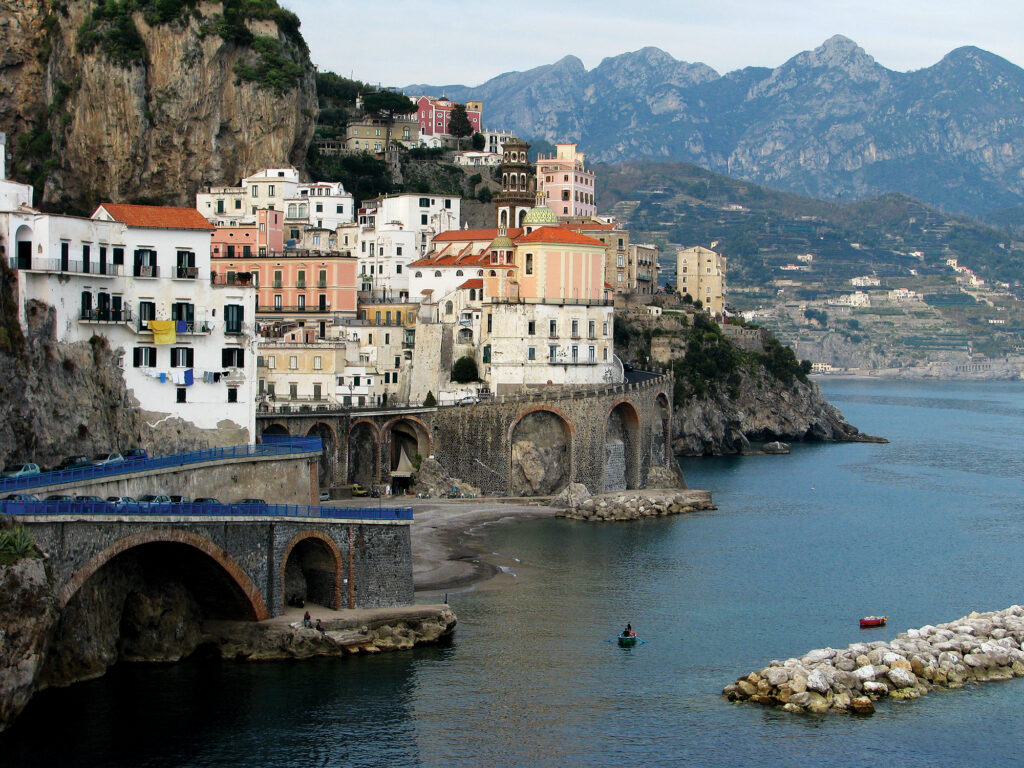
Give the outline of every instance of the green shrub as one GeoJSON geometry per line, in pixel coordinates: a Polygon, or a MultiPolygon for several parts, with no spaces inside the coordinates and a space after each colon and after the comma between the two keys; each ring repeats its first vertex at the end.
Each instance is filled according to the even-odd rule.
{"type": "Polygon", "coordinates": [[[34,541],[30,533],[24,527],[16,527],[6,531],[0,531],[0,565],[9,565],[22,559],[39,556],[34,541]]]}
{"type": "Polygon", "coordinates": [[[259,55],[255,65],[238,64],[235,69],[236,75],[242,80],[255,82],[261,87],[280,94],[296,86],[302,79],[304,72],[302,65],[291,59],[285,52],[281,43],[276,37],[260,36],[253,39],[252,48],[259,55]]]}
{"type": "Polygon", "coordinates": [[[460,383],[465,383],[478,381],[478,369],[474,358],[468,355],[459,358],[454,364],[451,373],[451,378],[453,382],[460,383]]]}
{"type": "Polygon", "coordinates": [[[437,405],[436,399],[431,390],[428,392],[423,403],[423,407],[433,407],[437,405]]]}

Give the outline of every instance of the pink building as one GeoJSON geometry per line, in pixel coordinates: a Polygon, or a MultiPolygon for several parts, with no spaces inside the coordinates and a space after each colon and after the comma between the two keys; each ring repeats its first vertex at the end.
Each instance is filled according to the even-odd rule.
{"type": "MultiPolygon", "coordinates": [[[[424,95],[417,100],[417,116],[421,136],[449,135],[448,126],[455,103],[444,97],[437,99],[424,95]]],[[[482,101],[469,101],[465,105],[469,121],[475,132],[482,131],[482,101]]]]}
{"type": "Polygon", "coordinates": [[[217,227],[212,236],[212,255],[216,257],[235,258],[235,257],[264,256],[279,254],[283,251],[283,212],[270,209],[257,209],[255,223],[246,225],[217,227]]]}
{"type": "Polygon", "coordinates": [[[581,216],[596,216],[597,211],[595,199],[595,174],[585,169],[585,153],[576,152],[576,143],[556,144],[556,153],[551,156],[539,156],[536,162],[537,172],[537,189],[545,193],[547,206],[559,217],[581,216]]]}

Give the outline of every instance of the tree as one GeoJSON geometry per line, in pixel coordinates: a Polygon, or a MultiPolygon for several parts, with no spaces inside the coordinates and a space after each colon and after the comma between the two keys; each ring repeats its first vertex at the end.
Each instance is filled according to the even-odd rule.
{"type": "Polygon", "coordinates": [[[404,115],[416,112],[416,104],[403,94],[390,91],[377,91],[363,94],[362,100],[364,109],[368,113],[374,113],[385,120],[387,129],[386,136],[385,150],[389,150],[393,123],[396,115],[404,115]]]}
{"type": "Polygon", "coordinates": [[[492,192],[490,188],[485,186],[480,189],[477,196],[478,200],[483,203],[490,203],[492,200],[492,192]]]}
{"type": "Polygon", "coordinates": [[[461,150],[461,139],[473,135],[474,130],[470,122],[464,105],[458,103],[454,105],[448,127],[449,134],[457,138],[458,144],[458,149],[461,150]]]}
{"type": "Polygon", "coordinates": [[[423,403],[423,407],[433,407],[437,405],[436,399],[431,390],[428,392],[423,403]]]}
{"type": "Polygon", "coordinates": [[[471,144],[473,150],[478,151],[483,151],[486,147],[486,138],[480,133],[478,132],[473,134],[471,144]]]}
{"type": "Polygon", "coordinates": [[[464,383],[478,381],[478,369],[474,358],[468,355],[461,357],[454,363],[451,374],[452,381],[458,383],[464,383]]]}

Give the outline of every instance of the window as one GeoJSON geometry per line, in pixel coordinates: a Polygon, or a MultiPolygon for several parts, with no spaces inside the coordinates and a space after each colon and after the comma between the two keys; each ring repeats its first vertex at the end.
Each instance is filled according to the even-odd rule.
{"type": "Polygon", "coordinates": [[[226,304],[224,307],[225,333],[236,335],[242,333],[242,326],[244,318],[244,305],[226,304]]]}
{"type": "Polygon", "coordinates": [[[549,336],[556,339],[558,335],[557,330],[557,322],[554,318],[549,321],[549,336]]]}
{"type": "Polygon", "coordinates": [[[176,321],[182,321],[190,324],[194,322],[194,305],[186,302],[176,302],[171,305],[171,320],[176,321]]]}
{"type": "Polygon", "coordinates": [[[533,254],[526,254],[525,259],[525,273],[531,276],[534,272],[534,263],[533,254]]]}
{"type": "Polygon", "coordinates": [[[124,265],[124,247],[114,247],[112,250],[112,263],[116,265],[124,265]]]}
{"type": "Polygon", "coordinates": [[[275,294],[273,298],[274,305],[274,309],[278,310],[282,309],[282,294],[275,294]]]}
{"type": "Polygon", "coordinates": [[[579,357],[579,349],[577,345],[571,345],[571,360],[573,364],[578,363],[579,357]]]}
{"type": "Polygon", "coordinates": [[[227,402],[232,403],[238,403],[238,387],[227,387],[227,402]]]}
{"type": "Polygon", "coordinates": [[[297,308],[299,311],[304,310],[306,305],[306,298],[305,294],[301,294],[297,296],[298,303],[297,308]]]}
{"type": "Polygon", "coordinates": [[[602,348],[602,359],[607,362],[608,356],[608,350],[605,346],[605,348],[602,348]]]}
{"type": "Polygon", "coordinates": [[[608,332],[608,323],[604,322],[602,326],[602,334],[603,336],[607,336],[608,332]]]}
{"type": "Polygon", "coordinates": [[[187,403],[187,387],[177,387],[176,390],[176,403],[187,403]]]}
{"type": "Polygon", "coordinates": [[[322,356],[314,356],[313,365],[313,370],[322,370],[322,356]]]}
{"type": "Polygon", "coordinates": [[[528,347],[528,360],[533,361],[536,359],[536,347],[528,347]]]}
{"type": "Polygon", "coordinates": [[[531,336],[535,335],[536,325],[536,321],[530,320],[532,321],[528,321],[527,334],[531,336]]]}
{"type": "Polygon", "coordinates": [[[482,359],[483,364],[489,364],[491,361],[491,346],[486,344],[483,348],[482,359]]]}
{"type": "Polygon", "coordinates": [[[297,360],[297,356],[289,356],[289,367],[288,365],[289,370],[296,370],[298,367],[297,360]]]}
{"type": "Polygon", "coordinates": [[[421,214],[421,225],[427,226],[428,222],[428,215],[426,214],[421,214]]]}
{"type": "Polygon", "coordinates": [[[222,348],[222,367],[228,368],[232,367],[239,368],[244,368],[244,349],[240,348],[228,347],[230,348],[222,348]]]}
{"type": "Polygon", "coordinates": [[[402,274],[402,264],[398,263],[394,266],[396,266],[396,274],[402,274]]]}
{"type": "Polygon", "coordinates": [[[268,188],[267,193],[268,197],[272,197],[275,196],[275,186],[273,185],[268,185],[268,188]]]}
{"type": "Polygon", "coordinates": [[[571,322],[571,334],[572,338],[579,338],[579,323],[578,319],[573,319],[571,322]]]}
{"type": "Polygon", "coordinates": [[[556,345],[549,345],[549,363],[557,363],[558,346],[556,345]]]}
{"type": "Polygon", "coordinates": [[[588,322],[588,337],[592,339],[596,337],[596,322],[592,320],[588,322]]]}
{"type": "Polygon", "coordinates": [[[139,325],[140,329],[146,329],[148,326],[148,321],[155,319],[155,302],[151,301],[139,301],[139,325]]]}
{"type": "Polygon", "coordinates": [[[155,367],[157,363],[156,347],[135,347],[133,350],[133,367],[155,367]]]}
{"type": "Polygon", "coordinates": [[[397,246],[396,247],[396,256],[402,256],[403,254],[403,249],[401,245],[397,246]]]}
{"type": "Polygon", "coordinates": [[[313,388],[313,400],[318,401],[322,399],[322,385],[319,383],[314,383],[313,388]]]}
{"type": "Polygon", "coordinates": [[[322,213],[323,211],[323,204],[321,203],[317,203],[316,206],[316,212],[318,213],[322,213]]]}
{"type": "Polygon", "coordinates": [[[624,267],[624,257],[621,253],[617,255],[617,267],[621,268],[624,267]]]}
{"type": "Polygon", "coordinates": [[[420,198],[419,201],[419,207],[429,207],[430,203],[429,198],[420,198]]]}
{"type": "Polygon", "coordinates": [[[440,270],[436,270],[434,273],[434,277],[439,278],[443,275],[442,274],[440,270]]]}
{"type": "Polygon", "coordinates": [[[258,197],[259,195],[258,190],[258,186],[254,184],[251,188],[251,196],[254,197],[258,197]]]}
{"type": "Polygon", "coordinates": [[[447,209],[451,209],[452,205],[452,203],[451,199],[446,199],[444,202],[444,207],[447,209]]]}
{"type": "Polygon", "coordinates": [[[487,333],[491,333],[493,329],[493,315],[488,312],[487,319],[487,333]]]}
{"type": "Polygon", "coordinates": [[[336,208],[336,213],[339,214],[343,214],[343,205],[337,205],[336,208]]]}
{"type": "Polygon", "coordinates": [[[445,305],[445,314],[452,314],[453,310],[453,302],[451,301],[447,301],[445,305]]]}
{"type": "Polygon", "coordinates": [[[588,361],[592,363],[596,362],[596,347],[592,345],[588,347],[588,361]]]}
{"type": "Polygon", "coordinates": [[[289,385],[289,395],[290,399],[294,400],[298,398],[297,391],[297,383],[291,382],[289,385]]]}
{"type": "Polygon", "coordinates": [[[157,255],[155,250],[151,249],[139,248],[134,253],[134,276],[139,277],[157,277],[158,275],[156,259],[157,255]]]}
{"type": "Polygon", "coordinates": [[[170,366],[173,368],[190,368],[194,367],[194,349],[190,347],[172,347],[170,351],[170,366]]]}

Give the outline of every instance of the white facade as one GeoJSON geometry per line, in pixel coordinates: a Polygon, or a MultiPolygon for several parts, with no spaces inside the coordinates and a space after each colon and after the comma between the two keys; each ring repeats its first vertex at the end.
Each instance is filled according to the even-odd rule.
{"type": "Polygon", "coordinates": [[[2,235],[7,243],[13,236],[30,247],[22,246],[9,262],[17,271],[22,324],[26,325],[25,307],[33,299],[55,307],[57,341],[85,342],[95,335],[104,337],[112,349],[121,350],[125,382],[144,410],[179,417],[203,429],[216,429],[224,422],[248,430],[250,440],[255,440],[255,360],[252,354],[255,290],[246,286],[212,286],[210,279],[210,230],[136,227],[114,220],[101,206],[91,219],[23,211],[3,213],[2,235]],[[174,333],[158,338],[148,326],[150,320],[173,321],[174,333]]]}
{"type": "Polygon", "coordinates": [[[485,151],[502,156],[504,144],[509,141],[518,141],[517,137],[513,134],[509,132],[481,131],[481,135],[485,138],[485,151]]]}

